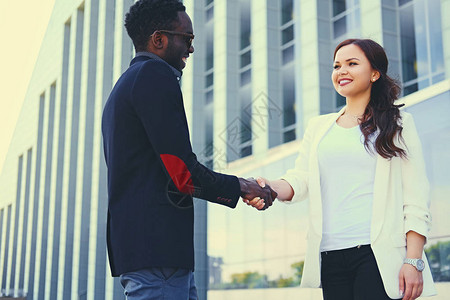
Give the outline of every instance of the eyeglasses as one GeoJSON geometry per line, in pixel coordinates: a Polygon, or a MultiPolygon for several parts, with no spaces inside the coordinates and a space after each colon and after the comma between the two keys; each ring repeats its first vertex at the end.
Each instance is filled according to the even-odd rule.
{"type": "Polygon", "coordinates": [[[156,30],[163,33],[165,33],[175,35],[179,35],[184,36],[184,39],[188,48],[191,48],[194,37],[195,37],[194,34],[187,33],[183,32],[174,31],[164,30],[156,30]]]}

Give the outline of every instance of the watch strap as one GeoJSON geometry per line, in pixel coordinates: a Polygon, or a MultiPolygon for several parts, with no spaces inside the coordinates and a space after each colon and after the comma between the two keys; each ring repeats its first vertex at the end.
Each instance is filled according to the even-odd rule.
{"type": "Polygon", "coordinates": [[[424,261],[421,259],[416,258],[416,259],[409,258],[405,258],[404,260],[404,264],[409,264],[413,266],[420,272],[422,272],[424,268],[424,261]]]}

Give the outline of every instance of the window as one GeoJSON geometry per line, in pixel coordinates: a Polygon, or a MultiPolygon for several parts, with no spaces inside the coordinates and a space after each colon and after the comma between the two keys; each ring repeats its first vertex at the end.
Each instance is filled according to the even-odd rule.
{"type": "Polygon", "coordinates": [[[360,35],[360,17],[359,0],[333,0],[332,8],[332,12],[333,34],[334,39],[341,41],[347,37],[351,36],[355,37],[360,35]]]}
{"type": "Polygon", "coordinates": [[[281,20],[282,20],[280,29],[281,31],[281,56],[282,64],[281,73],[282,87],[283,85],[282,94],[283,119],[282,128],[282,142],[286,143],[290,141],[295,140],[296,136],[295,129],[296,125],[295,92],[295,71],[294,64],[295,56],[294,49],[295,37],[294,30],[293,7],[293,0],[283,0],[281,10],[281,20]]]}
{"type": "Polygon", "coordinates": [[[294,32],[293,25],[290,25],[290,26],[283,30],[282,31],[282,43],[283,45],[293,40],[294,38],[294,32]]]}
{"type": "MultiPolygon", "coordinates": [[[[331,17],[333,34],[334,42],[330,53],[334,53],[334,47],[347,38],[352,38],[360,36],[360,27],[361,29],[360,15],[359,0],[333,0],[332,5],[332,13],[331,17]]],[[[345,105],[345,98],[338,94],[338,93],[334,91],[329,95],[334,98],[335,108],[338,109],[345,105]]],[[[330,69],[331,71],[331,64],[330,69]]]]}
{"type": "Polygon", "coordinates": [[[243,86],[244,86],[250,83],[251,81],[251,69],[248,69],[240,73],[240,85],[243,86]]]}
{"type": "Polygon", "coordinates": [[[282,11],[281,15],[282,25],[292,20],[293,20],[293,1],[291,0],[282,0],[281,6],[282,4],[281,13],[282,11]]]}
{"type": "Polygon", "coordinates": [[[295,89],[295,72],[294,63],[282,69],[283,85],[283,142],[288,142],[296,139],[296,134],[295,136],[296,117],[295,89]]]}
{"type": "Polygon", "coordinates": [[[240,55],[242,56],[241,57],[240,62],[241,60],[240,66],[241,68],[245,67],[251,63],[251,51],[249,50],[240,55]]]}
{"type": "Polygon", "coordinates": [[[399,1],[399,11],[401,46],[401,53],[403,94],[407,95],[416,91],[427,87],[445,78],[443,48],[441,25],[441,9],[439,0],[416,0],[412,1],[399,1]]]}
{"type": "Polygon", "coordinates": [[[252,91],[251,87],[252,77],[252,68],[251,64],[252,60],[251,45],[251,0],[241,0],[239,3],[239,10],[240,20],[239,24],[240,28],[240,38],[239,53],[240,59],[239,80],[239,89],[238,93],[240,109],[240,117],[237,123],[238,129],[236,151],[237,156],[242,158],[252,154],[252,136],[253,138],[251,121],[252,107],[252,91]]]}
{"type": "Polygon", "coordinates": [[[214,128],[213,120],[214,96],[214,42],[214,28],[212,20],[214,15],[214,0],[206,0],[205,7],[205,25],[206,37],[205,41],[206,47],[206,56],[204,78],[205,83],[204,88],[203,119],[202,125],[204,129],[204,150],[199,154],[199,158],[208,168],[213,169],[214,165],[214,134],[213,136],[214,128]]]}

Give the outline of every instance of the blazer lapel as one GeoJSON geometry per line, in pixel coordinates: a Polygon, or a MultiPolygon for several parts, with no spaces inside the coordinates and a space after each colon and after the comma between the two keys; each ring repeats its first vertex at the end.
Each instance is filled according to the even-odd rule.
{"type": "Polygon", "coordinates": [[[346,108],[344,106],[338,113],[332,114],[330,116],[317,130],[313,145],[313,153],[317,155],[317,149],[318,145],[322,139],[328,131],[334,124],[339,117],[343,112],[346,108]]]}

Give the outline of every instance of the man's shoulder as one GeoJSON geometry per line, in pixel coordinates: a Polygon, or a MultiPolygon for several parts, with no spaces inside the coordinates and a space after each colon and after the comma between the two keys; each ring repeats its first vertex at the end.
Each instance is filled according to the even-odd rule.
{"type": "Polygon", "coordinates": [[[132,60],[129,70],[133,70],[134,72],[141,73],[141,72],[161,75],[175,77],[169,66],[164,62],[160,60],[142,56],[138,56],[132,60]]]}
{"type": "Polygon", "coordinates": [[[172,71],[167,65],[167,64],[159,60],[146,57],[135,57],[132,61],[129,67],[122,75],[117,84],[123,83],[127,84],[128,83],[132,85],[133,89],[138,88],[140,91],[142,88],[147,89],[153,87],[171,87],[177,85],[177,81],[176,77],[172,71]]]}

